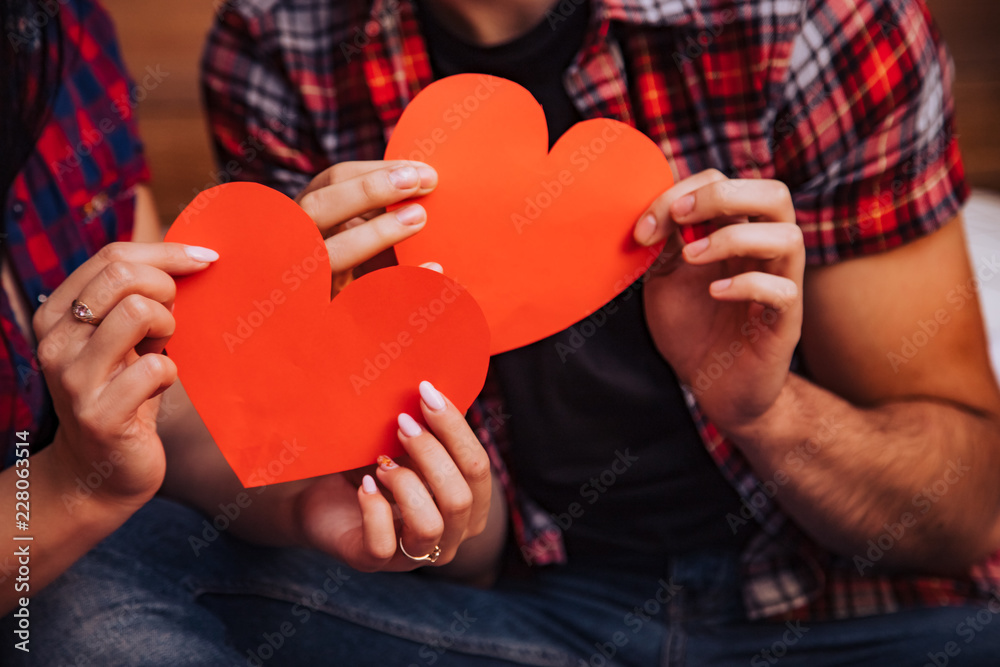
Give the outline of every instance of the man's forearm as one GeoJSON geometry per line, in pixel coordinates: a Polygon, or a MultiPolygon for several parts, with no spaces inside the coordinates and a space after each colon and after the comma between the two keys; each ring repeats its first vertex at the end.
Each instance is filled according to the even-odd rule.
{"type": "Polygon", "coordinates": [[[894,402],[876,408],[860,408],[793,374],[775,405],[754,425],[731,435],[751,463],[766,488],[805,531],[825,547],[848,557],[864,556],[883,534],[878,565],[948,572],[961,572],[1000,546],[1000,427],[996,416],[978,414],[958,406],[921,399],[894,402]]]}

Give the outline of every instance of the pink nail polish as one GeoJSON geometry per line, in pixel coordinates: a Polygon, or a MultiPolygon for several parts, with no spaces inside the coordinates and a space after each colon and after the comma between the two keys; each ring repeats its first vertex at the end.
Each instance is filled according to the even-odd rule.
{"type": "Polygon", "coordinates": [[[441,393],[428,381],[422,381],[419,386],[419,391],[423,400],[431,410],[436,412],[443,411],[446,407],[446,403],[441,393]]]}
{"type": "Polygon", "coordinates": [[[377,457],[377,463],[381,469],[386,471],[393,470],[399,466],[389,457],[385,455],[381,455],[377,457]]]}
{"type": "Polygon", "coordinates": [[[730,287],[733,281],[729,278],[713,282],[711,285],[713,291],[720,292],[724,291],[730,287]]]}
{"type": "Polygon", "coordinates": [[[400,431],[407,437],[414,437],[418,436],[423,432],[420,426],[412,417],[405,413],[401,413],[397,420],[400,431]]]}
{"type": "Polygon", "coordinates": [[[362,484],[363,490],[366,494],[371,495],[375,494],[377,491],[377,487],[375,482],[373,478],[369,475],[365,475],[362,484]]]}
{"type": "Polygon", "coordinates": [[[420,176],[416,168],[405,166],[394,170],[389,173],[390,182],[397,188],[403,190],[410,189],[417,186],[420,182],[420,176]]]}

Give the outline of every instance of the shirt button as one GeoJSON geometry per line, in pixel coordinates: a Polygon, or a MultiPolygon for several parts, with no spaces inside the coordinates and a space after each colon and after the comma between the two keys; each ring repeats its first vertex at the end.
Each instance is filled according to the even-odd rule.
{"type": "Polygon", "coordinates": [[[12,204],[11,210],[14,218],[19,219],[23,216],[24,210],[24,205],[19,201],[17,201],[12,204]]]}

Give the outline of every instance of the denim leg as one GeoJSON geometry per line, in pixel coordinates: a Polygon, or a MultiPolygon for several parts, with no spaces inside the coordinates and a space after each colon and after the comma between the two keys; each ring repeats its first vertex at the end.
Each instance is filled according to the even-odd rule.
{"type": "MultiPolygon", "coordinates": [[[[85,665],[150,667],[164,665],[303,665],[326,664],[397,666],[420,665],[655,665],[662,640],[662,626],[655,614],[633,613],[659,595],[659,577],[585,572],[559,568],[544,572],[527,582],[505,581],[489,592],[449,583],[418,574],[360,574],[321,554],[304,550],[259,548],[222,535],[204,542],[204,518],[197,512],[157,498],[32,601],[32,652],[28,658],[3,641],[0,656],[3,665],[85,665]]],[[[9,636],[11,618],[3,632],[9,636]]]]}
{"type": "Polygon", "coordinates": [[[917,609],[848,620],[821,622],[751,622],[745,620],[737,577],[738,567],[734,558],[681,558],[674,565],[673,578],[682,588],[672,609],[667,650],[669,666],[728,667],[742,666],[757,667],[830,667],[834,666],[857,667],[1000,667],[1000,598],[991,600],[987,605],[917,609]]]}

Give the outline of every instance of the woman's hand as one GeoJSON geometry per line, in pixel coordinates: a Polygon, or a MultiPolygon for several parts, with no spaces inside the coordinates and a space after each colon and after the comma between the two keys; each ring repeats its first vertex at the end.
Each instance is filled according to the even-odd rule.
{"type": "MultiPolygon", "coordinates": [[[[294,520],[301,540],[308,546],[327,552],[358,570],[410,570],[431,562],[409,559],[399,547],[400,539],[408,554],[417,558],[441,550],[433,564],[441,566],[452,561],[462,542],[483,532],[489,514],[492,482],[488,456],[460,412],[427,381],[420,385],[422,415],[432,432],[422,429],[410,415],[400,415],[398,436],[410,460],[395,462],[384,458],[376,469],[327,476],[307,482],[294,503],[294,520]]],[[[389,251],[393,245],[419,232],[426,222],[426,211],[416,202],[387,214],[386,207],[409,198],[428,194],[437,184],[437,173],[427,165],[402,161],[344,162],[321,173],[296,199],[322,230],[329,250],[335,292],[344,288],[356,274],[395,262],[389,251]]]]}
{"type": "Polygon", "coordinates": [[[708,416],[727,435],[739,434],[773,405],[788,378],[791,359],[802,330],[802,286],[805,258],[804,243],[787,186],[774,180],[731,180],[716,170],[708,170],[681,181],[657,199],[637,224],[634,238],[645,246],[668,240],[662,254],[648,276],[644,289],[645,309],[649,329],[660,352],[671,365],[682,383],[690,387],[708,416]],[[679,234],[679,226],[707,222],[722,227],[701,240],[685,245],[679,234]]]}
{"type": "Polygon", "coordinates": [[[51,448],[58,478],[73,498],[78,480],[88,480],[92,498],[111,507],[134,511],[154,495],[162,482],[165,466],[163,449],[156,431],[158,395],[176,380],[176,367],[170,359],[160,354],[175,328],[171,310],[175,292],[173,276],[194,273],[207,267],[218,257],[212,250],[176,244],[113,243],[107,246],[72,273],[37,310],[33,320],[39,361],[47,382],[60,423],[51,448]],[[77,320],[70,311],[76,299],[89,307],[99,326],[77,320]],[[97,470],[100,483],[91,483],[97,470]]]}
{"type": "Polygon", "coordinates": [[[431,431],[424,429],[409,415],[400,415],[397,436],[407,453],[407,461],[394,461],[382,456],[373,476],[365,470],[318,478],[299,494],[294,511],[295,521],[306,545],[329,553],[354,568],[363,571],[405,571],[432,564],[439,566],[451,563],[462,542],[483,532],[489,514],[492,485],[489,458],[460,412],[427,381],[420,384],[422,414],[431,431]],[[418,558],[439,551],[437,559],[417,561],[405,556],[399,546],[400,538],[408,554],[418,558]]]}

